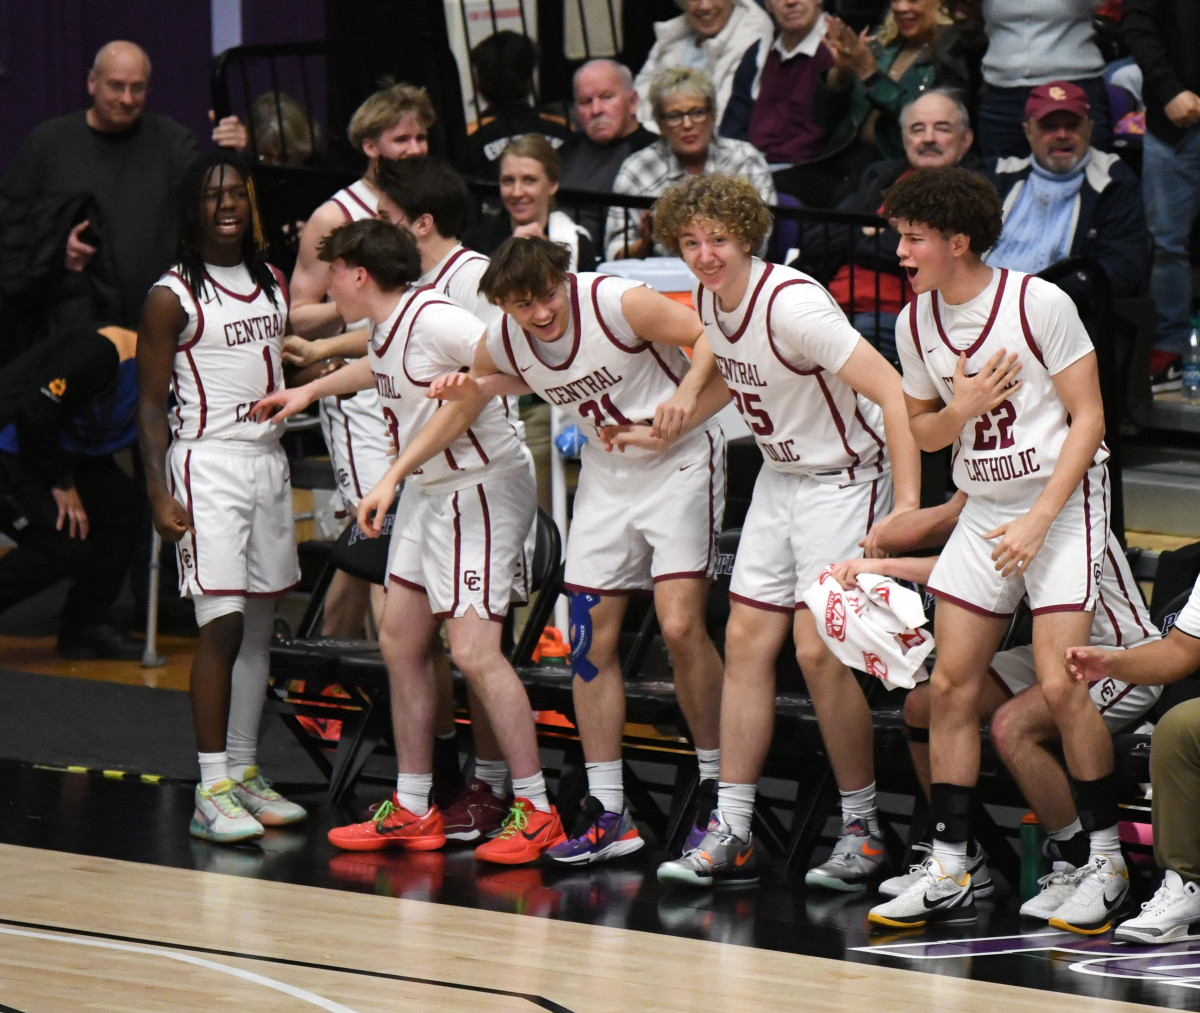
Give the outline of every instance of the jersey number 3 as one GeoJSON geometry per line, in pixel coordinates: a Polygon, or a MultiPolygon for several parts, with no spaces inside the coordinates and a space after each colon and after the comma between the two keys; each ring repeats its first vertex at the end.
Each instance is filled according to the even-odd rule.
{"type": "Polygon", "coordinates": [[[992,410],[979,418],[975,426],[975,436],[973,448],[976,451],[989,451],[1011,448],[1015,442],[1012,436],[1012,429],[1017,417],[1016,409],[1010,401],[1005,400],[992,410]]]}

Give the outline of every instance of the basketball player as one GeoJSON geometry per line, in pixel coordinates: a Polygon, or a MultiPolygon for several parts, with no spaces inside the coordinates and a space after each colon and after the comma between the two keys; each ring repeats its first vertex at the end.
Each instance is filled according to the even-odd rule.
{"type": "Polygon", "coordinates": [[[683,857],[659,866],[658,880],[674,886],[710,886],[717,882],[752,882],[759,877],[751,827],[757,784],[773,731],[775,659],[790,629],[842,798],[843,829],[829,862],[807,873],[806,884],[845,890],[861,889],[885,857],[876,817],[871,712],[853,674],[827,650],[801,597],[826,563],[872,548],[873,526],[890,511],[894,497],[899,510],[915,509],[919,494],[919,458],[906,423],[898,373],[852,328],[827,292],[808,276],[752,257],[770,227],[772,216],[753,187],[742,179],[718,174],[692,178],[669,188],[655,205],[655,238],[682,257],[700,282],[694,295],[705,331],[692,356],[697,379],[711,374],[731,395],[755,436],[765,459],[744,525],[732,576],[721,721],[722,756],[718,797],[705,837],[683,857]]]}
{"type": "Polygon", "coordinates": [[[480,284],[490,300],[506,312],[476,349],[471,373],[447,375],[427,395],[453,401],[400,455],[386,479],[360,503],[360,523],[377,526],[396,482],[431,457],[468,426],[484,396],[534,392],[575,417],[590,437],[581,454],[581,469],[566,552],[565,583],[571,598],[573,694],[588,776],[588,794],[564,844],[547,852],[551,861],[586,865],[633,853],[644,844],[625,804],[621,755],[626,700],[616,644],[629,595],[652,590],[662,633],[672,661],[679,702],[697,747],[703,796],[714,788],[719,762],[717,724],[720,696],[721,661],[704,627],[704,605],[716,560],[715,543],[724,505],[724,437],[716,423],[705,424],[664,453],[606,454],[599,442],[600,426],[655,417],[670,431],[691,413],[675,395],[689,365],[681,349],[696,341],[700,325],[692,311],[638,283],[614,277],[568,272],[569,250],[543,238],[512,237],[497,250],[480,284]]]}
{"type": "Polygon", "coordinates": [[[868,917],[876,926],[920,926],[932,921],[964,922],[976,919],[971,878],[966,865],[970,797],[979,769],[978,699],[989,665],[1018,602],[1027,595],[1033,616],[1034,662],[1040,689],[1061,737],[1082,827],[1089,834],[1090,858],[1074,892],[1055,910],[1050,926],[1085,933],[1105,932],[1128,893],[1128,875],[1119,849],[1112,740],[1085,688],[1073,685],[1062,660],[1067,648],[1088,643],[1108,541],[1106,449],[1095,353],[1071,301],[1059,288],[1027,275],[989,267],[980,259],[1001,232],[1001,204],[991,183],[963,169],[913,171],[886,192],[884,210],[901,234],[898,253],[916,296],[898,322],[897,337],[911,427],[922,450],[955,447],[954,480],[968,500],[927,586],[938,599],[934,631],[939,647],[930,689],[931,821],[934,829],[932,857],[922,878],[899,897],[873,908],[868,917]]]}
{"type": "MultiPolygon", "coordinates": [[[[393,84],[369,96],[355,112],[347,129],[351,143],[368,158],[366,174],[316,209],[301,231],[297,263],[292,276],[293,327],[302,338],[325,338],[342,333],[350,323],[348,339],[322,351],[318,358],[362,356],[365,338],[362,328],[343,320],[332,302],[325,299],[328,281],[327,267],[318,259],[319,242],[341,223],[376,217],[379,192],[374,178],[382,158],[408,158],[428,154],[427,134],[436,116],[425,91],[406,84],[393,84]]],[[[352,517],[362,494],[375,484],[387,468],[392,453],[376,393],[370,390],[345,399],[328,398],[319,403],[322,430],[345,507],[352,517]]],[[[363,617],[370,603],[377,621],[382,607],[382,587],[369,595],[369,584],[340,571],[335,576],[326,598],[322,632],[325,636],[361,637],[363,617]]],[[[310,364],[303,347],[288,343],[284,361],[299,365],[310,364]]]]}
{"type": "Polygon", "coordinates": [[[200,633],[191,671],[190,689],[201,774],[190,831],[194,837],[230,844],[262,836],[264,827],[304,820],[306,811],[275,793],[256,764],[257,735],[268,675],[268,648],[273,629],[274,599],[299,581],[288,466],[276,428],[250,418],[250,405],[282,384],[280,352],[287,319],[287,290],[281,275],[264,260],[265,247],[247,167],[237,155],[219,150],[196,160],[181,186],[179,261],[149,291],[138,341],[139,437],[156,531],[178,547],[181,594],[193,599],[200,633]],[[167,397],[173,390],[177,403],[168,424],[167,397]]]}
{"type": "MultiPolygon", "coordinates": [[[[330,830],[330,843],[347,850],[436,849],[446,842],[439,806],[432,803],[435,690],[432,650],[444,620],[453,658],[486,709],[513,775],[514,802],[500,834],[476,848],[476,858],[510,865],[532,861],[565,838],[557,812],[548,802],[528,699],[517,675],[500,651],[500,626],[507,613],[515,575],[524,567],[523,544],[536,510],[533,481],[517,434],[498,402],[484,405],[472,427],[411,478],[420,490],[414,508],[395,523],[389,553],[389,584],[379,642],[388,669],[399,773],[395,793],[365,822],[330,830]]],[[[338,227],[321,243],[320,258],[331,266],[329,290],[341,311],[352,319],[372,320],[369,356],[309,384],[263,398],[254,411],[261,417],[277,406],[280,419],[306,407],[319,397],[353,392],[373,383],[380,392],[384,417],[398,447],[406,446],[438,407],[424,395],[435,377],[468,365],[484,327],[474,316],[430,289],[415,287],[421,267],[415,239],[408,230],[381,221],[365,220],[338,227]]]]}
{"type": "MultiPolygon", "coordinates": [[[[1074,890],[1085,871],[1090,850],[1088,835],[1083,831],[1062,765],[1047,747],[1060,737],[1037,683],[1032,646],[1024,645],[996,654],[988,668],[991,678],[983,681],[978,702],[979,720],[990,725],[992,742],[1054,844],[1056,855],[1051,872],[1043,879],[1041,891],[1022,905],[1021,915],[1049,920],[1074,890]]],[[[938,557],[911,558],[899,554],[944,543],[967,500],[959,491],[946,505],[899,516],[879,531],[878,543],[892,558],[847,560],[834,568],[834,575],[846,586],[851,586],[857,573],[871,572],[926,584],[938,557]]],[[[1120,544],[1110,533],[1089,641],[1093,645],[1128,647],[1158,639],[1159,632],[1149,617],[1120,544]]],[[[1127,730],[1147,713],[1161,694],[1161,687],[1135,685],[1107,677],[1091,687],[1091,699],[1111,733],[1127,730]]],[[[929,683],[920,684],[905,697],[905,718],[910,751],[922,790],[929,795],[929,683]]],[[[968,868],[976,897],[991,895],[993,889],[985,855],[977,844],[968,849],[968,868]]],[[[880,883],[880,894],[895,898],[924,876],[924,862],[904,874],[880,883]]]]}

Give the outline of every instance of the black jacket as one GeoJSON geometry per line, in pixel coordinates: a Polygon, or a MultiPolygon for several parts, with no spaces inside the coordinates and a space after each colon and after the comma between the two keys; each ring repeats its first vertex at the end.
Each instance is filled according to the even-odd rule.
{"type": "Polygon", "coordinates": [[[1124,0],[1120,26],[1122,36],[1143,73],[1143,95],[1146,107],[1146,125],[1149,132],[1165,143],[1175,145],[1185,132],[1171,123],[1165,112],[1165,105],[1181,92],[1187,90],[1200,94],[1200,5],[1194,0],[1124,0]]]}

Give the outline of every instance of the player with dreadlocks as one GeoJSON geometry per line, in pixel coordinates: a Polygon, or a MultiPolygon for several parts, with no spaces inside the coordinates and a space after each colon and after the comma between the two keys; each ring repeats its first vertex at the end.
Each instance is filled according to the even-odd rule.
{"type": "Polygon", "coordinates": [[[282,384],[281,349],[288,318],[288,296],[282,275],[264,259],[265,247],[248,168],[237,155],[221,150],[202,156],[190,168],[181,185],[178,262],[152,286],[145,305],[137,351],[139,390],[139,437],[156,531],[177,546],[181,594],[193,599],[200,633],[191,672],[190,691],[201,774],[190,831],[194,837],[229,844],[262,836],[263,828],[302,821],[305,810],[281,797],[259,773],[256,760],[258,726],[265,694],[275,598],[299,580],[287,462],[279,441],[279,428],[252,420],[249,407],[282,384]],[[177,400],[168,420],[168,393],[177,400]]]}

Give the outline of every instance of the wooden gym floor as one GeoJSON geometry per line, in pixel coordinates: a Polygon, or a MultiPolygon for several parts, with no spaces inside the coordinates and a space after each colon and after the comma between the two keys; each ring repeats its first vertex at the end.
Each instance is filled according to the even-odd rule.
{"type": "MultiPolygon", "coordinates": [[[[315,783],[296,788],[311,817],[301,829],[269,831],[259,847],[219,848],[188,838],[192,784],[111,777],[11,760],[0,743],[0,1011],[119,1010],[205,1011],[219,1009],[364,1011],[381,1009],[609,1011],[859,1009],[930,1011],[1114,1011],[1162,1007],[1200,1010],[1200,942],[1151,950],[1061,933],[1018,921],[1011,896],[981,903],[978,925],[891,937],[867,931],[865,917],[873,897],[807,891],[802,874],[769,862],[759,887],[731,891],[667,893],[653,876],[662,854],[651,846],[621,862],[585,869],[483,867],[466,847],[431,853],[340,854],[325,842],[328,827],[358,817],[380,788],[362,787],[352,807],[333,808],[315,783]]],[[[61,662],[53,657],[53,638],[0,638],[0,668],[179,690],[185,687],[191,640],[165,637],[168,667],[143,670],[137,664],[61,662]]]]}

